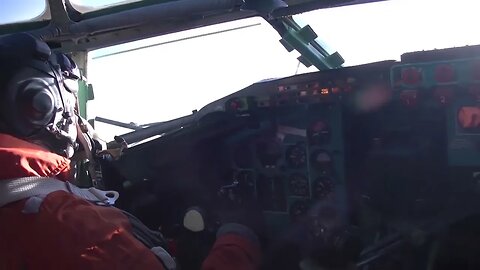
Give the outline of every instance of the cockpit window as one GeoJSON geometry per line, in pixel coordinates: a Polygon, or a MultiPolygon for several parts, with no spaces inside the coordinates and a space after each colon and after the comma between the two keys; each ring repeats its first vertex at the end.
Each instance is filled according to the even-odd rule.
{"type": "MultiPolygon", "coordinates": [[[[261,17],[243,20],[186,31],[90,52],[89,78],[97,90],[96,104],[118,103],[113,109],[96,106],[94,115],[100,116],[128,123],[133,121],[141,124],[175,119],[216,100],[261,80],[317,71],[313,66],[307,68],[297,60],[298,52],[288,53],[279,41],[282,37],[261,17]],[[133,104],[138,104],[135,110],[123,110],[133,104]]],[[[380,2],[317,10],[294,16],[295,20],[302,26],[308,24],[314,29],[322,46],[330,53],[337,51],[345,58],[345,67],[385,60],[399,60],[402,54],[408,52],[480,44],[480,36],[468,30],[477,25],[475,1],[390,0],[380,2]]]]}
{"type": "MultiPolygon", "coordinates": [[[[94,115],[129,123],[133,121],[140,124],[169,120],[190,114],[192,110],[199,109],[213,101],[264,79],[285,77],[304,71],[298,61],[298,53],[288,53],[279,41],[281,36],[262,18],[255,17],[247,19],[205,27],[93,51],[89,55],[88,78],[95,88],[95,99],[91,104],[94,115]],[[103,106],[99,104],[116,104],[111,106],[103,106]],[[133,108],[131,104],[136,104],[133,110],[124,108],[133,108]]],[[[114,135],[123,134],[119,131],[108,132],[109,140],[114,135]]],[[[101,125],[95,126],[100,132],[104,131],[101,125]]]]}
{"type": "Polygon", "coordinates": [[[134,2],[138,2],[142,0],[70,0],[70,4],[74,7],[73,8],[81,13],[85,13],[94,11],[111,7],[130,3],[134,2]]]}
{"type": "Polygon", "coordinates": [[[0,25],[7,24],[26,22],[47,20],[51,18],[47,2],[46,0],[2,0],[0,10],[0,25]]]}
{"type": "Polygon", "coordinates": [[[309,24],[315,31],[321,40],[326,42],[330,47],[341,54],[345,60],[345,65],[350,66],[384,60],[399,60],[402,53],[416,51],[429,50],[480,44],[480,36],[475,34],[471,31],[478,23],[478,6],[476,1],[463,0],[451,1],[419,0],[415,1],[407,0],[390,0],[379,2],[318,10],[294,16],[295,20],[301,25],[309,24]]]}

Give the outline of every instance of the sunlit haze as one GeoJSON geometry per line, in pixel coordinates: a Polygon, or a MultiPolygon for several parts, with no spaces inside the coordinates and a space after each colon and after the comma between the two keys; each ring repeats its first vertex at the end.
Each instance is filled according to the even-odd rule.
{"type": "MultiPolygon", "coordinates": [[[[298,67],[297,52],[288,53],[279,42],[280,36],[263,18],[252,18],[244,20],[182,32],[103,49],[91,52],[88,69],[88,77],[95,90],[95,100],[89,106],[89,117],[99,116],[125,122],[148,123],[173,119],[188,114],[192,111],[262,79],[283,77],[305,72],[314,72],[315,68],[298,67]]],[[[383,2],[313,11],[294,17],[302,24],[312,25],[319,37],[319,41],[327,46],[330,52],[338,51],[345,59],[347,66],[391,59],[398,60],[404,52],[480,44],[480,38],[473,29],[478,24],[477,1],[392,0],[383,2]]],[[[126,131],[103,124],[98,124],[96,128],[108,138],[126,131]]]]}

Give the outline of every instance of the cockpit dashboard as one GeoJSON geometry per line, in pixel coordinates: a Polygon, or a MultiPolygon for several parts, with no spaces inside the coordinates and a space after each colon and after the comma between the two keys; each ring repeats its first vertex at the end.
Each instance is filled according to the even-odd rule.
{"type": "MultiPolygon", "coordinates": [[[[254,201],[263,214],[268,242],[297,235],[294,228],[303,228],[297,244],[301,247],[303,239],[317,239],[343,231],[355,234],[364,247],[357,262],[359,269],[369,264],[372,269],[383,269],[378,251],[390,248],[399,241],[415,248],[432,244],[432,240],[460,220],[479,213],[480,171],[480,47],[469,47],[402,54],[402,61],[387,61],[311,73],[260,82],[211,103],[185,119],[168,123],[168,129],[154,125],[143,130],[141,138],[135,138],[138,132],[118,136],[119,141],[135,146],[124,148],[122,158],[104,165],[105,187],[119,190],[122,194],[119,206],[137,215],[151,227],[163,229],[167,235],[180,225],[185,210],[193,205],[214,211],[218,206],[218,198],[224,196],[235,202],[254,201]],[[137,143],[146,137],[155,137],[143,143],[137,143]]],[[[424,269],[428,263],[425,259],[419,266],[394,269],[424,269]]]]}

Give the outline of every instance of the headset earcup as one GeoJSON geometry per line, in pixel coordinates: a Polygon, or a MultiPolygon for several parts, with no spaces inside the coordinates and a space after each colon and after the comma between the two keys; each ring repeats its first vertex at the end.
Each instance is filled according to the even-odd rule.
{"type": "Polygon", "coordinates": [[[27,70],[16,75],[7,85],[7,94],[2,101],[2,112],[4,120],[11,130],[13,134],[22,137],[27,137],[44,128],[51,122],[55,115],[56,100],[55,91],[51,88],[55,86],[55,79],[44,76],[32,76],[31,71],[27,70]]]}
{"type": "Polygon", "coordinates": [[[48,86],[45,81],[38,79],[33,79],[25,82],[24,91],[20,91],[17,97],[18,102],[20,109],[26,120],[30,123],[35,126],[43,127],[47,125],[53,117],[53,113],[55,108],[55,101],[51,91],[48,90],[48,86]]]}

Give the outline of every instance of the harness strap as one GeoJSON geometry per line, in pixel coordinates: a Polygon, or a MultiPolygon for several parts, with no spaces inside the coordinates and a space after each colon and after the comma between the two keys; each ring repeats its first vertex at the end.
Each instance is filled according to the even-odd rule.
{"type": "MultiPolygon", "coordinates": [[[[30,198],[26,204],[25,213],[34,213],[38,212],[38,208],[41,203],[42,199],[37,199],[56,191],[62,190],[94,203],[107,206],[113,205],[120,195],[115,191],[103,191],[96,188],[80,188],[68,182],[64,182],[54,178],[46,177],[23,177],[14,179],[0,180],[0,207],[24,199],[30,198]]],[[[161,245],[160,241],[153,241],[157,236],[138,220],[135,217],[135,222],[131,222],[134,218],[130,213],[127,216],[134,228],[133,235],[140,241],[146,245],[168,270],[172,270],[176,269],[175,261],[161,245]],[[147,244],[144,239],[149,239],[151,244],[147,244]]]]}
{"type": "Polygon", "coordinates": [[[113,205],[119,196],[119,193],[115,191],[104,191],[94,188],[80,188],[68,182],[64,182],[54,178],[46,177],[21,177],[23,178],[18,178],[0,181],[0,208],[10,203],[36,196],[40,196],[47,195],[52,192],[62,190],[82,198],[100,205],[113,205]]]}

